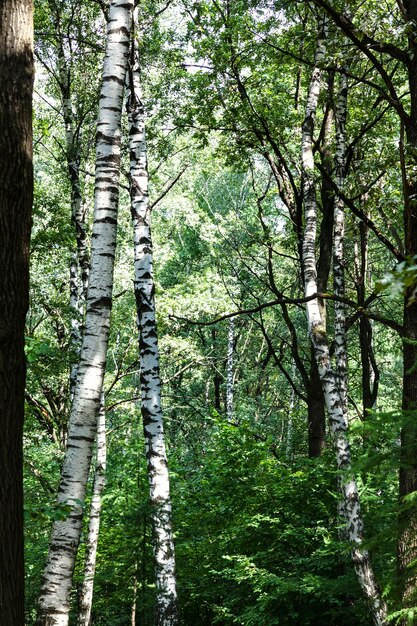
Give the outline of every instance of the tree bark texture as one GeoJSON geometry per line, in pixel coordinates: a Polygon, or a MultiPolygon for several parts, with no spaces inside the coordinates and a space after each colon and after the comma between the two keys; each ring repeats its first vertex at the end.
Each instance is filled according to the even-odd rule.
{"type": "MultiPolygon", "coordinates": [[[[404,322],[405,338],[403,342],[403,385],[402,408],[404,412],[404,421],[401,433],[401,445],[399,487],[401,504],[404,505],[404,497],[417,490],[417,378],[416,374],[417,358],[417,300],[410,299],[412,288],[406,290],[404,301],[404,322]]],[[[407,66],[410,91],[411,110],[405,121],[405,135],[401,139],[404,199],[404,247],[406,256],[410,258],[417,256],[417,55],[417,44],[414,33],[414,25],[417,19],[417,0],[408,0],[403,3],[410,26],[408,37],[408,51],[410,59],[407,66]]],[[[398,566],[400,587],[403,603],[406,607],[415,605],[417,600],[417,508],[415,504],[403,506],[399,519],[398,566]]],[[[417,625],[417,617],[413,623],[417,625]]]]}
{"type": "Polygon", "coordinates": [[[48,556],[39,599],[37,624],[44,626],[67,626],[70,605],[70,595],[74,565],[80,537],[84,501],[94,442],[105,367],[109,330],[116,240],[120,157],[120,126],[129,44],[133,0],[112,0],[110,7],[102,86],[97,127],[96,166],[94,219],[92,237],[91,264],[86,309],[85,330],[74,398],[70,414],[68,440],[58,493],[58,504],[70,505],[70,513],[64,521],[56,521],[53,525],[48,556]]]}
{"type": "Polygon", "coordinates": [[[323,392],[317,365],[314,354],[314,346],[311,344],[311,361],[308,385],[307,390],[308,430],[308,450],[309,458],[316,458],[320,457],[324,450],[326,445],[325,414],[325,408],[323,392]]]}
{"type": "Polygon", "coordinates": [[[235,321],[233,317],[228,320],[227,367],[226,403],[226,409],[227,419],[231,422],[233,419],[234,391],[234,366],[233,362],[234,346],[234,325],[235,321]]]}
{"type": "MultiPolygon", "coordinates": [[[[336,375],[344,410],[346,425],[348,418],[348,407],[347,390],[348,386],[347,373],[346,312],[346,305],[340,301],[335,301],[334,306],[335,315],[334,324],[334,336],[336,375]]],[[[340,89],[337,101],[335,118],[336,132],[336,152],[335,156],[336,166],[336,182],[338,189],[343,190],[345,179],[346,129],[348,83],[346,75],[343,71],[340,75],[340,89]]],[[[333,268],[333,283],[334,295],[345,298],[344,255],[344,234],[345,228],[344,201],[338,195],[334,204],[333,268]]]]}
{"type": "Polygon", "coordinates": [[[24,393],[26,370],[24,350],[24,329],[29,297],[29,246],[33,192],[32,149],[32,96],[34,69],[33,62],[33,8],[31,0],[11,0],[0,3],[0,149],[2,163],[0,174],[0,420],[0,623],[5,626],[24,626],[23,507],[23,480],[22,435],[24,412],[24,393]]]}
{"type": "Polygon", "coordinates": [[[91,621],[91,617],[94,583],[94,578],[96,565],[102,503],[102,495],[105,487],[106,479],[106,466],[107,454],[106,431],[106,419],[104,393],[102,392],[100,407],[97,423],[96,454],[96,463],[91,500],[88,531],[86,542],[86,553],[84,569],[84,575],[81,589],[79,607],[78,626],[89,626],[91,621]]]}
{"type": "MultiPolygon", "coordinates": [[[[361,360],[362,395],[363,419],[367,419],[370,410],[374,408],[377,400],[379,384],[379,370],[376,361],[373,348],[373,330],[371,320],[365,316],[359,317],[359,340],[361,360]]],[[[364,305],[365,301],[368,266],[368,250],[369,230],[366,224],[362,222],[358,223],[359,236],[359,246],[356,241],[354,245],[355,267],[355,286],[357,294],[357,301],[360,306],[364,305]]]]}
{"type": "MultiPolygon", "coordinates": [[[[344,398],[340,388],[339,382],[331,363],[328,339],[324,320],[318,298],[307,302],[307,315],[309,332],[313,347],[323,388],[328,415],[336,452],[337,468],[342,473],[341,488],[347,536],[352,546],[352,556],[359,583],[368,601],[375,626],[381,626],[386,623],[386,607],[381,598],[372,568],[368,551],[363,548],[363,522],[356,482],[351,470],[351,457],[347,434],[348,426],[344,404],[344,398]]],[[[306,114],[302,130],[302,147],[303,193],[305,216],[305,226],[303,244],[303,259],[305,288],[305,296],[309,297],[317,292],[316,247],[317,229],[317,207],[314,174],[313,135],[318,99],[321,87],[321,66],[325,57],[325,24],[321,25],[313,70],[310,82],[306,110],[306,114]]]]}
{"type": "Polygon", "coordinates": [[[177,626],[179,622],[179,615],[176,585],[174,544],[172,531],[170,490],[161,401],[161,383],[159,365],[158,339],[155,310],[153,267],[153,252],[151,230],[151,210],[148,193],[148,178],[144,107],[141,98],[139,68],[134,66],[134,51],[132,43],[132,66],[130,76],[130,91],[128,105],[130,155],[130,187],[133,230],[135,279],[134,283],[139,336],[141,397],[141,409],[144,431],[152,516],[153,538],[153,547],[155,562],[157,595],[155,617],[155,626],[177,626]]]}

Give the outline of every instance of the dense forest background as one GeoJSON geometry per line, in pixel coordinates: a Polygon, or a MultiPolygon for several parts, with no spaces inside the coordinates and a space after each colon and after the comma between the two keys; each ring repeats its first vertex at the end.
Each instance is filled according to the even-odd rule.
{"type": "MultiPolygon", "coordinates": [[[[180,620],[185,626],[240,625],[366,626],[373,623],[416,624],[417,490],[416,381],[417,353],[417,158],[417,43],[415,2],[234,0],[141,0],[136,8],[133,35],[140,88],[140,106],[145,118],[153,245],[153,260],[165,438],[168,458],[180,620]],[[362,591],[354,565],[356,545],[370,557],[389,617],[383,623],[362,591]],[[346,530],[346,487],[354,475],[365,531],[355,539],[346,530]],[[307,242],[311,233],[316,274],[312,292],[307,242]],[[340,432],[348,430],[350,459],[340,457],[340,432]],[[335,426],[332,410],[344,402],[345,426],[335,426]],[[323,325],[315,330],[309,305],[314,299],[323,325]],[[338,401],[329,400],[329,377],[334,376],[338,401]],[[334,366],[324,370],[324,345],[334,366]],[[317,205],[312,219],[311,189],[317,205]]],[[[68,506],[55,501],[65,451],[85,307],[93,216],[96,126],[106,38],[107,3],[70,0],[35,0],[34,172],[35,192],[31,255],[31,291],[26,333],[27,375],[25,437],[26,621],[34,625],[52,523],[68,516],[68,506]]],[[[151,506],[140,404],[140,372],[131,221],[129,123],[124,103],[122,119],[119,216],[110,333],[104,388],[107,459],[92,466],[71,595],[70,625],[79,619],[93,477],[105,473],[91,625],[154,625],[156,595],[151,506]]]]}

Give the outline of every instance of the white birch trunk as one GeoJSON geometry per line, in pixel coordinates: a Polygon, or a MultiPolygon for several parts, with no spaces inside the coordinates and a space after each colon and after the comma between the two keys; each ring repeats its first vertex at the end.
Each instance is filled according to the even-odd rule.
{"type": "Polygon", "coordinates": [[[137,605],[138,589],[138,584],[137,575],[136,572],[134,577],[133,584],[133,598],[131,608],[131,626],[136,626],[137,605]]]}
{"type": "MultiPolygon", "coordinates": [[[[338,469],[343,475],[340,486],[344,505],[343,512],[345,516],[347,537],[352,546],[352,556],[359,583],[369,603],[375,626],[383,626],[386,622],[387,609],[380,595],[371,564],[368,551],[363,548],[363,520],[360,508],[359,496],[356,481],[351,470],[351,457],[347,434],[348,427],[343,397],[337,376],[331,365],[328,339],[325,326],[317,298],[307,302],[307,314],[309,333],[314,347],[314,351],[323,388],[330,426],[334,441],[338,469]]],[[[322,27],[317,47],[315,62],[310,84],[302,135],[303,196],[305,211],[305,229],[303,241],[303,263],[306,298],[317,292],[316,255],[315,251],[317,224],[317,210],[314,171],[313,141],[314,125],[321,84],[321,72],[320,68],[325,56],[325,35],[322,27]]]]}
{"type": "MultiPolygon", "coordinates": [[[[345,324],[346,323],[345,306],[344,302],[334,302],[334,334],[335,356],[335,373],[342,404],[345,427],[348,430],[348,406],[347,391],[348,387],[347,374],[347,350],[345,324]]],[[[340,196],[336,196],[334,205],[333,268],[333,287],[335,296],[344,297],[345,293],[344,268],[344,203],[340,196]]],[[[343,72],[340,77],[340,89],[337,101],[335,118],[336,132],[336,152],[335,156],[336,168],[336,181],[339,189],[343,190],[345,175],[345,158],[346,142],[345,133],[347,109],[347,77],[343,72]]],[[[338,512],[341,519],[346,519],[346,509],[345,502],[342,498],[338,506],[338,512]]],[[[340,539],[348,540],[345,526],[340,531],[340,539]]],[[[342,491],[343,476],[339,476],[339,486],[342,491]]]]}
{"type": "Polygon", "coordinates": [[[68,441],[58,493],[58,504],[65,504],[71,507],[68,517],[63,521],[54,522],[39,600],[37,624],[41,626],[67,626],[70,605],[70,595],[74,565],[80,537],[83,511],[83,505],[93,449],[106,360],[110,317],[116,239],[120,153],[120,125],[125,77],[129,48],[129,38],[133,0],[112,0],[110,10],[97,131],[95,200],[90,273],[86,312],[85,330],[74,398],[70,415],[68,441]]]}
{"type": "Polygon", "coordinates": [[[78,620],[78,626],[90,626],[91,614],[96,564],[102,502],[102,494],[105,487],[106,479],[106,464],[107,456],[106,433],[106,423],[105,412],[104,393],[102,392],[100,407],[97,423],[97,439],[96,462],[91,501],[88,531],[86,543],[86,553],[84,571],[84,576],[80,596],[80,604],[78,620]]]}
{"type": "MultiPolygon", "coordinates": [[[[345,416],[346,426],[348,423],[348,408],[347,391],[348,385],[347,370],[346,317],[346,305],[342,302],[334,302],[335,322],[334,337],[336,370],[345,416]]],[[[348,85],[346,75],[343,71],[340,76],[340,90],[337,102],[335,119],[336,125],[336,182],[339,189],[343,190],[345,177],[346,127],[347,103],[347,95],[348,85]]],[[[345,294],[344,263],[344,233],[345,229],[344,208],[344,202],[338,195],[335,200],[334,217],[333,264],[333,273],[334,295],[344,298],[345,294]]]]}
{"type": "Polygon", "coordinates": [[[134,245],[135,292],[140,350],[141,409],[144,431],[152,516],[153,538],[153,548],[155,561],[157,597],[155,617],[155,626],[177,626],[179,622],[178,600],[176,586],[174,545],[172,531],[170,490],[163,424],[157,329],[156,325],[153,270],[153,254],[151,232],[151,212],[148,195],[148,177],[144,111],[141,96],[139,68],[135,67],[131,72],[128,106],[130,152],[130,175],[131,205],[134,245]]]}
{"type": "Polygon", "coordinates": [[[234,318],[230,317],[228,323],[228,340],[227,363],[227,375],[226,398],[226,413],[228,421],[233,421],[234,389],[234,371],[233,364],[234,342],[234,318]]]}

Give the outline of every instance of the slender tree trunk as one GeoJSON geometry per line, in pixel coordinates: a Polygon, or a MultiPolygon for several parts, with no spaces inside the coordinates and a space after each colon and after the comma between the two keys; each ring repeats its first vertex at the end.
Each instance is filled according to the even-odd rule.
{"type": "MultiPolygon", "coordinates": [[[[348,407],[347,390],[348,386],[347,373],[346,314],[346,305],[342,302],[335,301],[334,306],[335,315],[334,326],[334,338],[336,371],[346,425],[348,418],[348,407]]],[[[340,90],[337,102],[335,119],[336,125],[336,182],[339,189],[343,191],[345,179],[346,128],[348,84],[346,75],[343,71],[340,75],[340,90]]],[[[345,226],[344,203],[341,198],[337,196],[334,207],[333,267],[333,282],[334,294],[342,298],[345,296],[344,259],[344,236],[345,226]]]]}
{"type": "Polygon", "coordinates": [[[77,383],[69,421],[68,443],[62,471],[58,495],[58,504],[70,505],[70,512],[66,520],[54,522],[53,526],[48,557],[44,573],[39,602],[37,625],[42,626],[67,626],[70,605],[70,592],[75,561],[81,530],[83,505],[90,466],[105,369],[110,317],[116,237],[120,154],[120,124],[125,76],[129,47],[129,37],[133,0],[112,0],[110,7],[107,40],[97,129],[95,207],[91,256],[91,267],[87,300],[85,331],[77,377],[77,383]]]}
{"type": "Polygon", "coordinates": [[[135,572],[133,583],[133,596],[131,608],[131,626],[136,626],[137,605],[138,593],[138,587],[137,572],[135,572]]]}
{"type": "Polygon", "coordinates": [[[308,450],[309,458],[316,458],[320,457],[324,450],[326,445],[325,414],[325,408],[323,392],[316,360],[314,354],[314,347],[311,343],[311,360],[309,382],[307,390],[308,432],[308,450]]]}
{"type": "MultiPolygon", "coordinates": [[[[342,475],[341,487],[344,513],[346,518],[346,532],[352,547],[352,556],[359,583],[369,603],[375,625],[380,626],[386,623],[386,608],[380,596],[368,553],[363,547],[363,522],[356,482],[352,474],[350,450],[347,435],[347,423],[343,397],[339,383],[331,364],[328,339],[322,313],[317,298],[307,303],[307,313],[309,333],[314,346],[314,350],[324,394],[336,452],[337,466],[342,475]]],[[[316,53],[315,63],[310,82],[305,119],[303,125],[302,136],[303,195],[305,211],[305,227],[303,245],[303,261],[306,298],[317,292],[316,252],[317,208],[314,175],[313,138],[317,104],[321,86],[321,72],[320,68],[325,56],[325,40],[324,25],[321,26],[316,53]]]]}
{"type": "MultiPolygon", "coordinates": [[[[309,458],[315,458],[320,457],[326,446],[325,411],[325,403],[316,361],[314,355],[314,348],[311,344],[311,354],[309,384],[307,391],[308,426],[308,440],[309,458]]],[[[321,184],[321,196],[322,214],[319,243],[319,256],[317,264],[317,278],[318,290],[322,293],[326,293],[331,265],[333,236],[334,212],[334,194],[326,176],[322,175],[321,184]]],[[[322,166],[330,176],[332,167],[331,140],[333,121],[333,113],[332,106],[333,100],[334,78],[333,73],[329,73],[327,84],[327,107],[325,118],[323,137],[323,147],[321,151],[322,166]]],[[[324,300],[319,301],[324,320],[326,316],[326,304],[324,300]]]]}
{"type": "Polygon", "coordinates": [[[178,599],[177,599],[170,491],[161,402],[161,385],[159,365],[158,339],[155,310],[153,267],[153,253],[151,231],[151,209],[149,204],[148,187],[147,153],[145,131],[145,116],[141,95],[139,69],[134,63],[134,46],[132,42],[132,65],[130,73],[130,92],[128,104],[130,156],[130,175],[131,207],[134,237],[135,293],[137,312],[137,318],[140,341],[140,352],[141,408],[144,431],[152,516],[153,536],[153,547],[155,560],[157,599],[155,617],[155,626],[177,626],[179,622],[178,599]]]}
{"type": "Polygon", "coordinates": [[[234,342],[234,319],[233,317],[228,320],[228,339],[227,362],[227,375],[226,398],[226,412],[228,421],[233,421],[234,389],[234,369],[233,364],[234,342]]]}
{"type": "MultiPolygon", "coordinates": [[[[214,360],[213,368],[214,372],[213,376],[214,396],[214,407],[219,414],[221,410],[221,395],[220,391],[221,385],[221,378],[219,373],[217,369],[216,361],[214,360]]],[[[216,354],[215,350],[217,341],[217,333],[215,328],[212,328],[211,333],[212,344],[213,354],[216,354]]]]}
{"type": "MultiPolygon", "coordinates": [[[[334,302],[334,331],[335,369],[334,374],[338,388],[345,427],[348,428],[348,374],[346,328],[346,308],[344,302],[334,302]]],[[[337,101],[335,118],[336,134],[336,146],[335,157],[336,181],[339,189],[343,191],[345,180],[346,128],[348,83],[346,76],[344,72],[340,76],[340,89],[337,101]]],[[[333,263],[333,290],[335,295],[343,298],[345,294],[344,256],[345,209],[343,200],[338,196],[334,203],[333,263]]],[[[338,504],[339,515],[343,520],[347,519],[346,501],[342,499],[338,504]]],[[[342,540],[349,540],[345,527],[339,531],[342,540]]],[[[339,489],[343,491],[343,476],[339,476],[339,489]]]]}
{"type": "MultiPolygon", "coordinates": [[[[417,379],[416,375],[417,357],[417,302],[412,295],[412,287],[406,290],[404,301],[404,329],[407,337],[403,341],[403,383],[402,406],[404,414],[404,420],[401,432],[401,446],[399,484],[400,497],[403,510],[400,514],[400,533],[398,547],[398,564],[399,568],[401,592],[406,607],[415,605],[417,597],[417,509],[415,504],[405,504],[404,498],[409,494],[417,491],[417,421],[416,417],[417,401],[417,379]]],[[[411,176],[405,182],[405,227],[406,253],[410,259],[417,254],[417,180],[412,180],[411,175],[416,169],[417,139],[417,123],[413,126],[410,121],[410,127],[407,131],[406,136],[407,144],[405,148],[406,158],[405,172],[411,176]]],[[[417,625],[417,618],[413,623],[417,625]]]]}
{"type": "Polygon", "coordinates": [[[83,581],[80,596],[80,606],[78,620],[78,626],[89,626],[91,621],[91,615],[96,564],[102,502],[102,494],[105,487],[106,477],[106,461],[107,457],[106,434],[106,423],[104,393],[102,393],[101,401],[97,424],[97,444],[95,473],[94,477],[90,510],[88,533],[86,543],[86,554],[83,581]]]}
{"type": "MultiPolygon", "coordinates": [[[[407,337],[403,342],[403,384],[402,407],[405,419],[402,427],[399,482],[399,491],[402,508],[399,519],[398,564],[400,589],[404,606],[415,606],[417,598],[417,508],[415,504],[406,504],[404,498],[417,490],[417,378],[416,374],[417,360],[417,301],[412,296],[412,288],[408,288],[404,297],[404,329],[407,337]]],[[[404,5],[410,28],[408,36],[408,50],[410,60],[407,67],[409,80],[411,107],[410,114],[402,125],[402,134],[400,144],[403,180],[404,200],[404,247],[406,255],[411,258],[417,255],[417,121],[417,43],[412,30],[417,19],[417,0],[408,0],[404,5]]],[[[412,623],[417,625],[417,617],[412,623]]]]}
{"type": "Polygon", "coordinates": [[[71,96],[71,52],[65,50],[65,36],[62,31],[60,11],[55,2],[50,1],[49,5],[55,28],[57,40],[57,81],[60,92],[65,130],[66,146],[65,146],[67,169],[71,192],[71,218],[75,231],[77,250],[71,259],[70,270],[70,306],[72,313],[70,339],[70,348],[78,357],[77,361],[70,366],[70,402],[72,403],[75,391],[79,358],[82,341],[82,320],[84,313],[88,287],[89,265],[88,242],[86,227],[86,214],[83,204],[80,175],[81,153],[81,130],[77,132],[71,96]]]}
{"type": "MultiPolygon", "coordinates": [[[[359,317],[359,340],[361,360],[362,396],[363,419],[367,418],[369,411],[375,407],[378,395],[379,381],[379,370],[375,359],[373,347],[373,331],[371,321],[365,316],[359,317]]],[[[355,286],[357,294],[357,301],[360,306],[364,305],[365,301],[368,267],[368,227],[362,222],[358,224],[360,245],[356,241],[354,246],[355,266],[355,286]]]]}
{"type": "Polygon", "coordinates": [[[0,619],[2,626],[24,626],[23,505],[23,475],[22,440],[26,362],[24,351],[24,332],[29,290],[29,245],[33,191],[32,146],[33,28],[33,9],[31,0],[11,0],[0,3],[0,149],[2,163],[0,174],[0,420],[0,619]]]}
{"type": "MultiPolygon", "coordinates": [[[[293,387],[291,391],[291,396],[289,406],[287,427],[286,438],[286,457],[291,464],[293,455],[293,422],[294,414],[296,403],[296,395],[293,387]]],[[[292,376],[295,380],[295,363],[293,363],[292,370],[292,376]]]]}

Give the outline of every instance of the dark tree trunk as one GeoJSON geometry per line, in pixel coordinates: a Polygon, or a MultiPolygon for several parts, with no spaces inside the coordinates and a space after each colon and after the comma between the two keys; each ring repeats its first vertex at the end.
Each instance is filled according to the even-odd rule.
{"type": "MultiPolygon", "coordinates": [[[[404,497],[417,490],[417,378],[416,374],[417,360],[417,301],[410,301],[412,288],[406,290],[404,301],[404,322],[405,338],[403,342],[403,383],[402,406],[404,418],[401,434],[401,443],[399,485],[399,493],[402,507],[399,520],[398,565],[401,593],[405,606],[414,605],[417,597],[417,569],[415,564],[417,557],[417,509],[414,499],[412,504],[404,506],[404,497]]],[[[411,257],[417,255],[417,179],[411,177],[416,169],[417,133],[417,118],[410,118],[406,131],[406,145],[404,149],[404,227],[406,256],[411,257]]],[[[417,109],[417,68],[410,82],[417,109]]]]}
{"type": "Polygon", "coordinates": [[[318,369],[314,354],[314,349],[311,344],[311,362],[309,386],[307,396],[308,420],[308,452],[310,458],[317,458],[321,455],[325,447],[325,420],[326,420],[324,399],[322,387],[318,369]]]}
{"type": "Polygon", "coordinates": [[[33,57],[32,53],[33,13],[31,0],[11,0],[0,3],[0,149],[2,164],[0,171],[0,416],[0,618],[2,626],[23,626],[24,622],[23,513],[22,454],[22,434],[24,411],[24,392],[26,371],[24,349],[24,328],[28,302],[28,259],[33,191],[32,156],[32,107],[33,57]]]}
{"type": "MultiPolygon", "coordinates": [[[[214,392],[214,407],[219,414],[222,411],[221,400],[221,381],[222,383],[221,377],[218,371],[216,362],[215,361],[213,366],[214,372],[213,378],[214,392]]],[[[217,342],[217,333],[215,329],[212,329],[211,334],[212,344],[214,355],[217,342]]]]}
{"type": "MultiPolygon", "coordinates": [[[[379,383],[379,371],[374,357],[373,348],[373,330],[370,320],[365,316],[361,316],[359,320],[359,342],[361,358],[362,399],[363,413],[363,419],[366,419],[370,411],[375,405],[377,399],[379,383]]],[[[364,306],[366,295],[366,278],[368,270],[368,227],[362,222],[358,224],[360,241],[359,244],[355,244],[355,285],[358,304],[364,306]]]]}
{"type": "MultiPolygon", "coordinates": [[[[411,289],[407,289],[404,298],[404,322],[405,338],[403,342],[403,383],[402,406],[404,413],[404,421],[401,434],[401,443],[399,489],[401,504],[404,505],[403,497],[417,490],[417,378],[416,374],[417,360],[417,301],[410,302],[411,289]]],[[[408,64],[408,72],[411,106],[410,114],[405,121],[405,135],[401,142],[404,198],[404,225],[405,253],[408,258],[417,255],[417,178],[416,173],[417,155],[417,45],[414,34],[410,31],[408,43],[410,60],[408,64]]],[[[417,557],[417,508],[415,503],[401,509],[399,521],[398,566],[401,593],[405,607],[414,605],[417,597],[417,569],[415,564],[417,557]]],[[[404,3],[408,21],[413,25],[417,19],[417,0],[409,0],[404,3]]],[[[417,624],[415,617],[413,623],[417,624]]]]}

